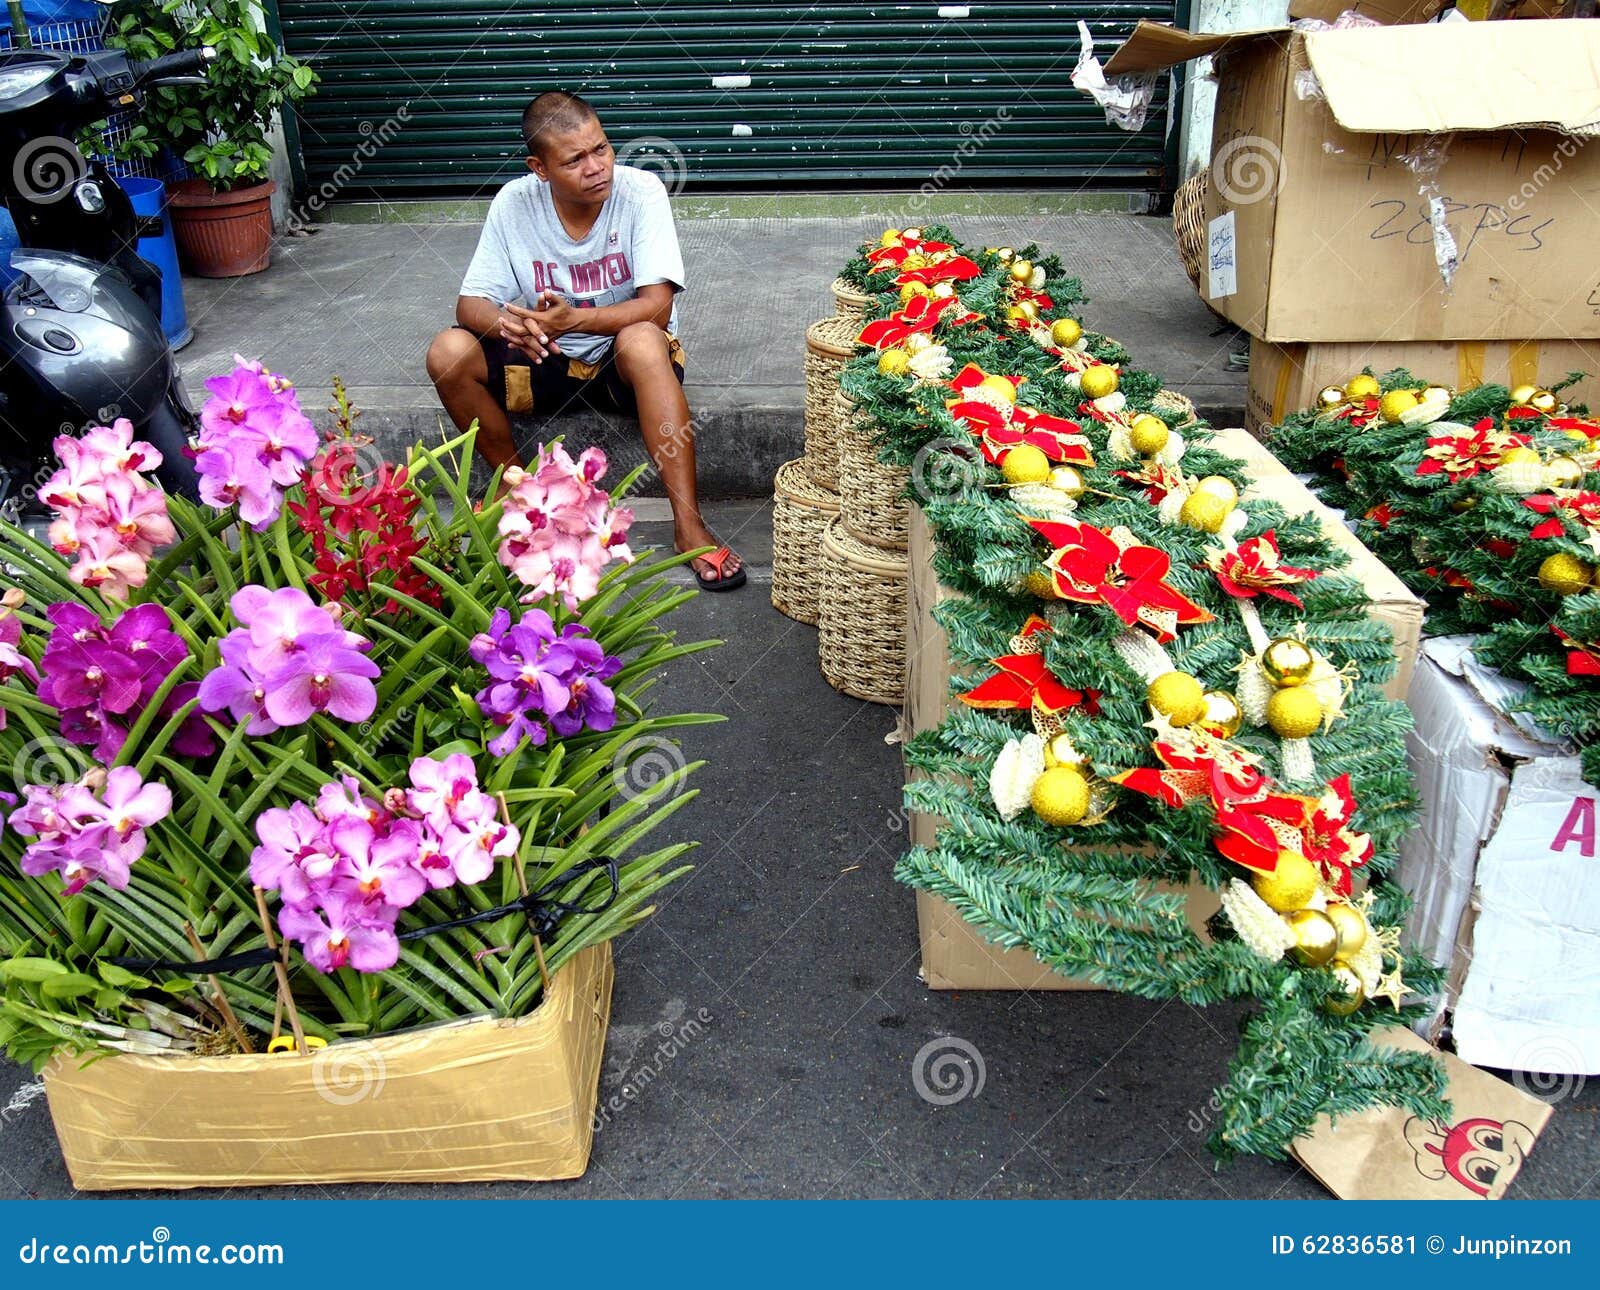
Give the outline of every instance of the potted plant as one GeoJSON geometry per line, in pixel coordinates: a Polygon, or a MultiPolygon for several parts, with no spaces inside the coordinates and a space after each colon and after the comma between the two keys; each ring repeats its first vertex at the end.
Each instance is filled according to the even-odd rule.
{"type": "Polygon", "coordinates": [[[453,1181],[576,1176],[587,1162],[611,979],[608,940],[645,919],[690,844],[644,845],[650,830],[694,797],[671,732],[715,717],[648,710],[644,698],[665,665],[705,646],[677,642],[660,620],[689,597],[666,577],[687,556],[636,557],[626,543],[631,514],[603,489],[604,454],[546,445],[527,469],[505,472],[505,496],[477,506],[467,494],[471,433],[389,464],[359,435],[341,392],[338,429],[322,443],[285,380],[245,362],[209,384],[198,451],[200,502],[162,493],[146,476],[161,460],[126,421],[55,441],[62,466],[39,494],[57,512],[47,544],[0,522],[0,763],[9,768],[0,813],[0,1047],[42,1072],[67,1166],[80,1189],[372,1180],[453,1181]]]}
{"type": "Polygon", "coordinates": [[[135,0],[119,4],[107,42],[139,59],[151,59],[176,50],[210,45],[218,52],[203,85],[158,87],[148,94],[139,119],[118,151],[125,158],[151,158],[168,149],[196,174],[170,186],[169,205],[175,237],[187,269],[203,277],[232,277],[262,271],[270,262],[272,227],[270,200],[276,186],[268,176],[273,153],[267,137],[277,114],[313,92],[317,76],[311,66],[283,52],[265,29],[262,8],[251,0],[135,0]]]}

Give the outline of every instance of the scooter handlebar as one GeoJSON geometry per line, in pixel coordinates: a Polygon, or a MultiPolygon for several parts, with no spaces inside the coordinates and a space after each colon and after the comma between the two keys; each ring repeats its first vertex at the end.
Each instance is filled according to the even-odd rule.
{"type": "Polygon", "coordinates": [[[216,57],[216,50],[208,45],[199,49],[176,51],[153,60],[132,63],[132,69],[136,83],[142,86],[155,81],[163,81],[178,77],[190,76],[202,72],[216,57]]]}

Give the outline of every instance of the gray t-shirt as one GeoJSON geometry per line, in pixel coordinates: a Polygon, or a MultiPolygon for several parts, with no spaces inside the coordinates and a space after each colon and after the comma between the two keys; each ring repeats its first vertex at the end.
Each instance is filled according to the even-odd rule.
{"type": "MultiPolygon", "coordinates": [[[[480,239],[460,289],[460,295],[486,298],[500,305],[516,303],[532,307],[542,290],[554,291],[579,308],[611,305],[635,298],[638,287],[667,281],[679,292],[687,285],[666,188],[652,172],[616,164],[612,189],[586,238],[575,242],[564,229],[545,181],[530,173],[506,184],[493,199],[480,239]]],[[[615,337],[574,331],[558,339],[562,354],[587,362],[596,361],[615,337]]],[[[677,333],[677,311],[675,298],[668,330],[677,333]]]]}

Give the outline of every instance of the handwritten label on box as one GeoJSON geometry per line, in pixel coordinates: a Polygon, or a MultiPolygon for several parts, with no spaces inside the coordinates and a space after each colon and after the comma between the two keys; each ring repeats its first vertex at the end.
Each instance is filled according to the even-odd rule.
{"type": "Polygon", "coordinates": [[[1229,211],[1211,220],[1208,225],[1208,299],[1218,299],[1234,295],[1237,290],[1237,268],[1235,222],[1235,212],[1229,211]]]}

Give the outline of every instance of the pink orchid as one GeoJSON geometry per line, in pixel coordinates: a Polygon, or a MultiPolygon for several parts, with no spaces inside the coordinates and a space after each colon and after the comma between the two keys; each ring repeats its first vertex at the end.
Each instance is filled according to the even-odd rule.
{"type": "Polygon", "coordinates": [[[411,905],[424,894],[428,887],[427,878],[412,864],[417,854],[420,831],[414,822],[405,822],[380,838],[369,823],[347,817],[329,827],[330,839],[342,858],[334,874],[340,888],[369,905],[386,904],[401,908],[411,905]]]}
{"type": "Polygon", "coordinates": [[[379,921],[393,907],[383,906],[379,913],[366,913],[362,902],[337,902],[323,907],[320,912],[307,906],[288,904],[279,913],[279,928],[285,936],[298,942],[307,961],[320,972],[329,973],[348,965],[361,972],[377,972],[387,970],[399,960],[399,944],[392,921],[379,921]]]}
{"type": "Polygon", "coordinates": [[[312,899],[314,891],[326,885],[340,859],[327,845],[323,824],[304,803],[294,803],[288,808],[268,808],[257,817],[255,829],[261,844],[252,851],[249,871],[252,882],[266,890],[279,890],[288,903],[304,903],[312,899]]]}
{"type": "Polygon", "coordinates": [[[463,827],[454,827],[442,836],[442,846],[458,881],[470,884],[482,882],[493,873],[495,860],[514,854],[521,840],[516,828],[491,817],[463,827]]]}
{"type": "Polygon", "coordinates": [[[426,819],[433,828],[441,833],[453,825],[467,825],[496,814],[496,803],[478,787],[476,768],[471,758],[457,752],[440,761],[425,757],[414,759],[410,765],[411,789],[407,798],[412,811],[426,819]]]}

